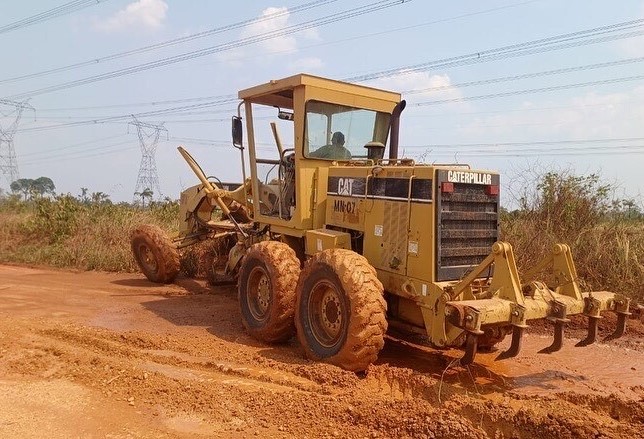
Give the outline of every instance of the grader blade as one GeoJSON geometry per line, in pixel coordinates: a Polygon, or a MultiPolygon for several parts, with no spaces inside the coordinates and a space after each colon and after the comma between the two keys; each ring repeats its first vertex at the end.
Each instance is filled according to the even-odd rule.
{"type": "Polygon", "coordinates": [[[552,254],[541,261],[532,269],[527,271],[522,282],[515,264],[512,247],[508,243],[498,242],[493,245],[491,254],[462,280],[449,288],[450,301],[445,304],[447,318],[446,323],[467,331],[465,353],[460,364],[469,364],[474,360],[479,342],[478,338],[486,327],[512,327],[512,340],[509,349],[498,355],[498,360],[515,357],[520,351],[522,338],[528,320],[545,318],[553,323],[554,331],[552,343],[538,353],[553,353],[562,349],[564,342],[564,330],[569,321],[569,315],[582,314],[590,319],[586,338],[575,345],[581,347],[592,343],[597,339],[598,323],[601,312],[608,311],[617,313],[617,324],[613,333],[603,340],[608,341],[621,337],[624,333],[629,310],[630,299],[621,294],[604,291],[581,293],[569,246],[562,244],[555,245],[552,254]],[[555,285],[548,287],[542,282],[534,280],[537,275],[549,266],[553,270],[555,285]],[[477,279],[494,265],[493,275],[481,294],[480,282],[475,284],[477,279]],[[472,294],[474,284],[477,289],[477,296],[472,294]],[[463,300],[462,297],[486,297],[463,300]]]}

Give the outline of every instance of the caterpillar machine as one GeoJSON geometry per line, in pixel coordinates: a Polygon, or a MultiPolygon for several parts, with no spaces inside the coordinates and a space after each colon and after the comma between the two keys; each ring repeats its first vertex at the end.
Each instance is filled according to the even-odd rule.
{"type": "Polygon", "coordinates": [[[511,244],[499,240],[499,176],[497,172],[471,169],[463,165],[426,165],[398,156],[399,120],[406,103],[398,93],[302,74],[239,91],[238,114],[232,118],[233,145],[241,152],[243,184],[226,188],[216,178],[207,177],[184,147],[178,149],[201,182],[180,194],[180,235],[172,240],[154,226],[140,226],[132,235],[132,250],[143,272],[154,282],[172,282],[179,269],[179,249],[210,238],[225,244],[211,267],[221,276],[237,282],[242,323],[252,336],[267,343],[283,342],[296,334],[307,356],[351,370],[363,370],[378,357],[388,327],[425,335],[433,347],[463,347],[462,365],[473,362],[478,349],[493,346],[511,334],[510,347],[498,355],[501,359],[517,356],[528,320],[548,318],[554,325],[554,341],[541,352],[555,352],[563,346],[565,326],[572,314],[584,314],[589,322],[587,337],[578,343],[579,347],[595,342],[601,311],[617,312],[617,327],[609,339],[623,335],[631,301],[625,295],[603,291],[581,292],[569,246],[557,243],[549,256],[519,277],[511,244]],[[293,140],[291,148],[282,143],[281,132],[293,140]],[[263,129],[269,142],[258,140],[263,129]],[[244,123],[248,139],[243,141],[244,123]],[[537,279],[544,274],[549,282],[537,279]]]}

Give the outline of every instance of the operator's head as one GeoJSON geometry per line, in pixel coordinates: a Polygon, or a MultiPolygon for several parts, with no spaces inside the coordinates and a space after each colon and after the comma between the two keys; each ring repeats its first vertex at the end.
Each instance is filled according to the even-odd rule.
{"type": "Polygon", "coordinates": [[[345,143],[345,137],[343,133],[339,131],[336,131],[332,136],[332,144],[335,145],[343,146],[345,143]]]}

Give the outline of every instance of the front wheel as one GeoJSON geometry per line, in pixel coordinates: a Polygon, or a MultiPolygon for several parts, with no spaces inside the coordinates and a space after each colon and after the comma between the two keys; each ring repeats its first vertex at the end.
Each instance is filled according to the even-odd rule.
{"type": "Polygon", "coordinates": [[[383,287],[376,274],[375,270],[364,257],[350,250],[342,249],[330,249],[318,253],[308,260],[300,276],[297,286],[297,298],[295,319],[298,338],[308,358],[325,361],[351,371],[362,371],[377,359],[378,354],[384,345],[384,335],[387,329],[386,312],[386,303],[383,296],[383,287]]]}
{"type": "Polygon", "coordinates": [[[169,283],[173,282],[179,271],[180,265],[179,254],[176,248],[166,234],[160,227],[153,225],[142,225],[133,230],[131,234],[131,246],[134,257],[141,270],[150,281],[158,283],[169,283]]]}

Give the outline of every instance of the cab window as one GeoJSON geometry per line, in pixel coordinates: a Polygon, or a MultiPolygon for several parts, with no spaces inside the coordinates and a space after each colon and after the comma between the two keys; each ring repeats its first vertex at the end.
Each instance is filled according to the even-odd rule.
{"type": "Polygon", "coordinates": [[[308,101],[306,105],[305,133],[304,142],[304,157],[329,160],[345,160],[366,158],[367,152],[363,145],[375,141],[386,144],[391,114],[318,101],[308,101]]]}

